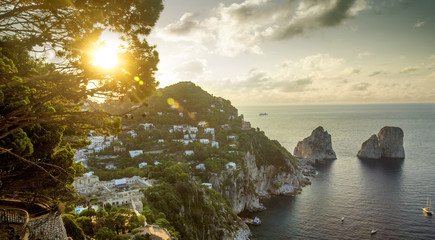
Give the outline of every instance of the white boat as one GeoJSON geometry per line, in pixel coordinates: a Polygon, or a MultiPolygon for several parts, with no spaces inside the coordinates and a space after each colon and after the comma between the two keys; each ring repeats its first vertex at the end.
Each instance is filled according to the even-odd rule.
{"type": "Polygon", "coordinates": [[[372,227],[371,234],[375,234],[377,231],[378,230],[374,228],[374,221],[372,218],[372,227]]]}
{"type": "Polygon", "coordinates": [[[243,220],[246,224],[257,225],[255,226],[261,225],[261,219],[258,217],[253,218],[255,219],[248,218],[244,218],[243,220]]]}
{"type": "Polygon", "coordinates": [[[342,223],[344,220],[344,215],[341,219],[342,223]]]}
{"type": "Polygon", "coordinates": [[[253,221],[253,224],[256,225],[260,225],[261,223],[261,222],[260,218],[256,217],[255,217],[253,221]]]}
{"type": "Polygon", "coordinates": [[[429,198],[427,199],[427,203],[426,207],[423,207],[422,210],[425,214],[429,215],[433,215],[433,211],[431,207],[431,202],[429,198]]]}

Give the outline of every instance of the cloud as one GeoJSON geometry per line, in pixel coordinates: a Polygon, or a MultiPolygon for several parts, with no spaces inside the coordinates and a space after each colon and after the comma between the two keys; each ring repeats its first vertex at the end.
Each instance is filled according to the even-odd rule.
{"type": "Polygon", "coordinates": [[[203,59],[194,59],[182,63],[175,67],[171,67],[165,66],[164,73],[158,75],[158,80],[164,83],[164,85],[169,84],[174,82],[172,81],[188,81],[197,82],[203,80],[201,79],[209,78],[212,72],[208,68],[207,60],[203,59]]]}
{"type": "Polygon", "coordinates": [[[207,82],[207,84],[215,84],[214,88],[219,88],[222,95],[237,97],[238,94],[245,96],[251,94],[254,98],[262,94],[266,94],[270,97],[279,95],[294,96],[304,93],[315,95],[321,92],[326,95],[334,92],[334,87],[339,85],[344,87],[347,83],[347,79],[356,76],[361,70],[348,66],[344,60],[340,58],[335,58],[327,54],[317,54],[304,57],[296,61],[287,60],[278,65],[276,70],[266,71],[256,68],[252,69],[242,76],[232,79],[228,82],[224,81],[220,87],[216,85],[218,81],[212,82],[207,82]]]}
{"type": "Polygon", "coordinates": [[[402,74],[408,74],[413,73],[421,69],[419,66],[414,66],[412,67],[408,67],[404,68],[399,72],[402,74]]]}
{"type": "Polygon", "coordinates": [[[170,24],[163,28],[156,29],[157,36],[167,41],[188,41],[205,45],[216,53],[228,56],[233,56],[243,53],[263,54],[260,44],[265,41],[286,39],[321,28],[337,26],[356,16],[362,11],[371,7],[365,0],[331,0],[317,1],[313,0],[307,1],[286,1],[280,4],[274,2],[270,0],[245,0],[244,2],[227,5],[221,3],[218,7],[204,13],[185,13],[177,22],[170,24]]]}
{"type": "Polygon", "coordinates": [[[367,76],[370,77],[374,77],[374,76],[386,74],[386,72],[382,71],[376,71],[367,76]]]}
{"type": "Polygon", "coordinates": [[[339,25],[343,23],[348,19],[355,17],[362,10],[369,8],[368,4],[364,1],[348,0],[338,0],[334,1],[301,1],[296,10],[293,16],[290,17],[285,25],[279,28],[273,33],[273,37],[277,39],[285,39],[293,37],[298,34],[302,34],[310,30],[326,27],[331,27],[339,25]]]}
{"type": "Polygon", "coordinates": [[[368,89],[371,85],[372,84],[365,82],[361,82],[363,83],[358,83],[351,86],[350,91],[364,91],[368,89]]]}
{"type": "Polygon", "coordinates": [[[357,58],[360,59],[364,58],[365,57],[373,55],[369,52],[360,52],[362,53],[358,53],[357,58]]]}
{"type": "Polygon", "coordinates": [[[313,82],[313,80],[309,78],[306,78],[297,80],[293,81],[283,82],[278,83],[281,87],[281,89],[282,91],[287,93],[292,92],[303,92],[307,86],[311,85],[313,82]]]}
{"type": "Polygon", "coordinates": [[[414,28],[418,28],[422,27],[425,23],[425,21],[422,21],[418,22],[414,24],[414,28]]]}

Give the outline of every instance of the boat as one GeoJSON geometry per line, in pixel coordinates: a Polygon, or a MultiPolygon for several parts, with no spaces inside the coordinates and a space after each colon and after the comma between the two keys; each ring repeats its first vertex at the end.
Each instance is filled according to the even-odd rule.
{"type": "Polygon", "coordinates": [[[259,217],[255,217],[254,219],[248,218],[243,219],[243,220],[246,224],[257,225],[255,226],[261,225],[261,221],[259,217]]]}
{"type": "Polygon", "coordinates": [[[260,225],[261,223],[261,222],[260,218],[256,217],[255,217],[253,221],[253,224],[256,225],[260,225]]]}
{"type": "Polygon", "coordinates": [[[264,116],[268,115],[268,113],[259,113],[259,116],[264,116]]]}
{"type": "Polygon", "coordinates": [[[372,218],[372,227],[371,234],[375,234],[377,231],[378,230],[374,228],[374,221],[372,218]]]}
{"type": "Polygon", "coordinates": [[[344,220],[344,215],[341,219],[342,223],[344,220]]]}
{"type": "Polygon", "coordinates": [[[431,202],[429,198],[427,199],[427,203],[426,207],[423,207],[422,210],[426,215],[431,215],[429,216],[433,215],[433,210],[431,208],[431,202]]]}

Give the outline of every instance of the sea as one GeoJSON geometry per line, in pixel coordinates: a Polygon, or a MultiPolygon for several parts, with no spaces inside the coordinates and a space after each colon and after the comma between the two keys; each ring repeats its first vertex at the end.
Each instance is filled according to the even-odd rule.
{"type": "Polygon", "coordinates": [[[239,113],[244,115],[244,119],[250,122],[252,127],[259,128],[271,139],[277,140],[292,154],[297,143],[310,135],[315,128],[321,126],[332,136],[332,145],[338,159],[315,164],[317,174],[311,178],[311,185],[305,186],[300,194],[293,196],[278,196],[262,201],[267,210],[250,214],[251,217],[258,216],[262,221],[261,226],[250,226],[253,240],[271,239],[275,240],[284,239],[435,239],[435,216],[425,216],[421,208],[426,206],[428,198],[432,199],[435,207],[435,104],[373,104],[369,105],[326,105],[270,106],[246,106],[238,107],[239,113]],[[402,160],[359,160],[356,155],[364,141],[385,126],[400,127],[404,132],[404,146],[406,158],[402,160]],[[373,227],[378,230],[376,234],[370,235],[373,227]],[[261,117],[259,113],[268,113],[261,117]]]}

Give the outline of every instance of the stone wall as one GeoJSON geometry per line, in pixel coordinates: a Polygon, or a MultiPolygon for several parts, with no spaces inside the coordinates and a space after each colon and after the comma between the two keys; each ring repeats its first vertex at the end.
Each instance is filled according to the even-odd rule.
{"type": "Polygon", "coordinates": [[[58,212],[53,212],[42,218],[32,221],[30,221],[27,225],[29,229],[29,240],[36,240],[40,239],[43,240],[47,239],[54,240],[63,240],[67,239],[67,236],[60,213],[58,212]]]}

